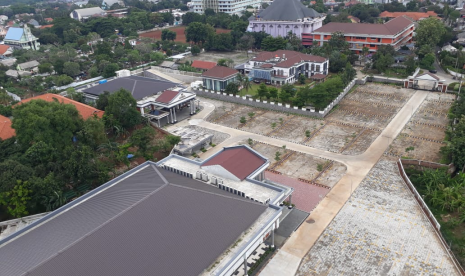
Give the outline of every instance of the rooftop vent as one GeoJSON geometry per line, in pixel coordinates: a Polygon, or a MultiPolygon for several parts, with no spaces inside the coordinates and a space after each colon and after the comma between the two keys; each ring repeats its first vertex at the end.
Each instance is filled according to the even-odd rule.
{"type": "Polygon", "coordinates": [[[220,183],[217,182],[217,178],[214,176],[211,177],[211,182],[210,183],[214,185],[218,185],[220,183]]]}

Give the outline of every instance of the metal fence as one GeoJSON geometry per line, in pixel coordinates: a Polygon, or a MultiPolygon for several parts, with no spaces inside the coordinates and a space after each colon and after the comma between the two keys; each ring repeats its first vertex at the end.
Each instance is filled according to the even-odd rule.
{"type": "MultiPolygon", "coordinates": [[[[419,193],[411,182],[409,178],[406,174],[404,170],[403,163],[407,163],[407,164],[412,162],[412,160],[408,160],[398,159],[397,163],[400,175],[403,179],[409,189],[412,193],[418,204],[421,208],[423,212],[428,219],[431,223],[437,235],[443,246],[446,250],[453,263],[457,270],[461,275],[465,275],[465,271],[457,260],[452,252],[450,247],[447,242],[443,237],[440,231],[440,225],[419,193]]],[[[439,164],[430,162],[415,160],[414,161],[424,165],[426,164],[430,165],[434,164],[439,165],[443,164],[439,164]]]]}

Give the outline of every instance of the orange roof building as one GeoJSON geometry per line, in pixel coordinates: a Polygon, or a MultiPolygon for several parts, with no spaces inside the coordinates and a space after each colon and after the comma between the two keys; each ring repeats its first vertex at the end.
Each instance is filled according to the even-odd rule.
{"type": "Polygon", "coordinates": [[[10,119],[1,115],[0,116],[0,140],[5,140],[15,136],[15,130],[11,127],[12,123],[10,119]]]}
{"type": "Polygon", "coordinates": [[[48,24],[50,25],[43,25],[39,27],[39,29],[43,29],[50,28],[54,26],[53,24],[48,24]]]}
{"type": "Polygon", "coordinates": [[[381,18],[396,18],[402,16],[406,16],[416,21],[427,18],[432,17],[433,17],[437,18],[438,16],[434,11],[420,12],[391,12],[385,11],[379,14],[380,19],[381,18]]]}
{"type": "Polygon", "coordinates": [[[48,102],[52,102],[55,99],[59,101],[61,103],[74,105],[79,112],[83,118],[85,120],[95,115],[100,118],[102,118],[104,111],[99,110],[93,107],[73,100],[57,94],[46,93],[48,94],[44,94],[34,97],[23,100],[19,103],[17,104],[26,103],[32,100],[43,100],[48,102]]]}
{"type": "Polygon", "coordinates": [[[194,60],[192,63],[191,67],[203,70],[207,70],[211,69],[217,65],[215,62],[202,61],[198,60],[194,60]]]}

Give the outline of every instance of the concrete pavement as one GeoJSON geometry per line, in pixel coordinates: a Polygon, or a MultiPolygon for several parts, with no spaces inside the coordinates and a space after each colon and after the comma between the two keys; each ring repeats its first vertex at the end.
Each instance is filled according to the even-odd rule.
{"type": "Polygon", "coordinates": [[[383,154],[393,140],[402,130],[425,99],[429,91],[417,91],[402,108],[366,151],[360,155],[345,155],[326,151],[257,134],[247,132],[211,123],[204,120],[208,114],[214,110],[214,104],[204,102],[204,110],[183,124],[196,125],[229,134],[231,137],[209,152],[210,155],[224,147],[249,138],[280,147],[284,144],[289,149],[340,162],[347,166],[347,172],[312,212],[308,219],[311,223],[303,223],[268,264],[260,274],[261,276],[290,275],[295,275],[301,260],[317,240],[321,234],[337,214],[351,195],[383,154]]]}

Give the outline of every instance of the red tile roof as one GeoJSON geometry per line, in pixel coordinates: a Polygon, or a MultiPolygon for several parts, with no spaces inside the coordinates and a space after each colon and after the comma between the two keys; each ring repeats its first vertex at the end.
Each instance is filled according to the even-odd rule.
{"type": "Polygon", "coordinates": [[[264,68],[272,68],[273,66],[273,64],[266,63],[264,64],[263,64],[259,67],[264,68]]]}
{"type": "Polygon", "coordinates": [[[162,103],[169,104],[179,93],[179,91],[177,91],[165,90],[156,100],[156,102],[160,102],[162,103]]]}
{"type": "Polygon", "coordinates": [[[202,167],[215,165],[219,165],[234,175],[241,180],[243,180],[252,173],[266,163],[266,161],[251,150],[245,146],[239,147],[225,148],[219,153],[202,165],[202,167]]]}
{"type": "Polygon", "coordinates": [[[381,13],[380,12],[379,17],[384,18],[394,18],[402,16],[406,16],[411,18],[416,21],[417,21],[424,18],[433,17],[438,17],[438,16],[434,11],[420,12],[391,12],[385,11],[381,13]]]}
{"type": "Polygon", "coordinates": [[[229,68],[229,67],[220,66],[216,66],[207,71],[202,74],[203,77],[209,77],[221,79],[226,78],[233,75],[238,73],[238,71],[234,69],[229,68]]]}
{"type": "Polygon", "coordinates": [[[53,20],[53,18],[45,18],[44,20],[48,22],[54,21],[53,20]]]}
{"type": "Polygon", "coordinates": [[[330,34],[339,31],[348,34],[380,35],[394,35],[405,29],[414,23],[411,20],[404,16],[400,16],[389,21],[383,24],[373,24],[361,23],[359,24],[347,23],[331,22],[314,31],[314,34],[330,34]]]}
{"type": "Polygon", "coordinates": [[[10,47],[10,46],[2,44],[1,46],[0,44],[0,55],[6,54],[5,53],[10,47]]]}
{"type": "Polygon", "coordinates": [[[43,100],[48,102],[52,102],[55,98],[56,99],[61,103],[74,105],[84,119],[87,119],[94,116],[95,113],[100,119],[103,116],[104,112],[93,107],[73,100],[57,94],[46,93],[48,94],[44,94],[34,97],[23,100],[19,103],[17,104],[26,103],[32,100],[43,100]]]}
{"type": "Polygon", "coordinates": [[[1,115],[0,116],[0,138],[1,140],[5,140],[15,136],[15,131],[11,126],[12,123],[10,119],[1,115]]]}
{"type": "Polygon", "coordinates": [[[194,60],[191,66],[192,67],[200,69],[204,69],[207,70],[212,68],[216,66],[217,64],[214,62],[202,61],[198,60],[194,60]]]}
{"type": "Polygon", "coordinates": [[[39,29],[43,29],[50,28],[54,26],[53,24],[48,24],[50,25],[43,25],[39,27],[39,29]]]}

